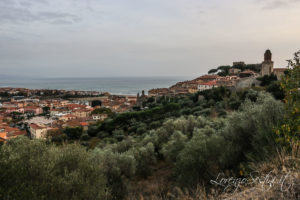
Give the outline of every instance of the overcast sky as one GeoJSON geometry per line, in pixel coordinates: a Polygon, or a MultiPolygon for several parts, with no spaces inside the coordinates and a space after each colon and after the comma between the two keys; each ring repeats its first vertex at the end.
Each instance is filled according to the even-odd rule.
{"type": "Polygon", "coordinates": [[[217,66],[230,64],[234,61],[244,61],[248,63],[258,63],[262,61],[264,51],[269,47],[272,51],[276,67],[286,67],[285,60],[291,58],[294,52],[300,49],[300,0],[0,0],[0,74],[13,75],[60,77],[82,77],[121,76],[198,76],[217,66]]]}

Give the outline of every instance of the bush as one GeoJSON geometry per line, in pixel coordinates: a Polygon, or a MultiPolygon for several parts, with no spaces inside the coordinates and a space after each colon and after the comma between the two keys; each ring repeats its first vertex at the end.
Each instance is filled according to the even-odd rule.
{"type": "Polygon", "coordinates": [[[98,148],[93,151],[95,158],[96,158],[101,161],[101,167],[104,171],[104,173],[107,179],[107,185],[109,189],[111,196],[110,198],[114,200],[118,200],[125,199],[126,196],[128,192],[127,183],[125,178],[131,178],[135,173],[136,167],[136,163],[135,159],[132,155],[128,153],[124,153],[120,154],[118,153],[114,153],[110,150],[109,149],[103,150],[98,148]]]}
{"type": "Polygon", "coordinates": [[[9,141],[0,148],[0,168],[6,173],[1,173],[0,184],[0,195],[1,199],[84,199],[103,199],[105,196],[105,178],[99,162],[95,159],[82,147],[78,145],[66,145],[57,147],[53,145],[47,146],[44,141],[36,140],[30,140],[23,137],[19,137],[9,141]]]}
{"type": "Polygon", "coordinates": [[[246,162],[249,156],[256,160],[261,160],[275,152],[276,145],[275,143],[276,137],[272,130],[282,119],[283,115],[283,106],[281,102],[275,100],[270,94],[264,93],[260,93],[257,98],[257,102],[252,102],[249,100],[243,104],[240,111],[234,113],[228,117],[226,126],[225,126],[223,134],[228,144],[224,150],[227,155],[224,159],[228,168],[235,168],[242,162],[246,162]],[[251,154],[255,155],[255,156],[249,155],[251,154]]]}
{"type": "Polygon", "coordinates": [[[171,162],[175,162],[177,157],[179,153],[184,147],[187,140],[187,136],[182,134],[180,131],[175,131],[168,142],[164,145],[162,149],[162,153],[165,157],[165,158],[171,162]]]}
{"type": "Polygon", "coordinates": [[[80,140],[85,141],[86,141],[90,140],[90,136],[89,135],[85,133],[86,134],[82,134],[80,138],[80,140]]]}
{"type": "Polygon", "coordinates": [[[284,91],[281,89],[280,84],[279,82],[273,82],[267,87],[267,91],[272,94],[275,98],[279,100],[283,100],[285,96],[284,91]]]}
{"type": "Polygon", "coordinates": [[[64,129],[64,133],[67,135],[68,139],[75,140],[81,139],[80,138],[83,132],[83,128],[81,127],[74,127],[76,128],[70,127],[68,127],[64,129]]]}
{"type": "Polygon", "coordinates": [[[156,161],[154,146],[152,143],[149,143],[145,146],[137,148],[133,148],[131,151],[131,153],[134,157],[136,159],[137,165],[136,171],[137,175],[142,176],[140,177],[147,178],[152,172],[151,167],[156,161]]]}
{"type": "Polygon", "coordinates": [[[194,186],[198,183],[202,181],[211,179],[211,174],[215,174],[218,173],[218,168],[220,161],[219,162],[220,155],[225,144],[223,139],[221,135],[216,134],[214,129],[208,128],[198,129],[194,131],[194,135],[190,141],[186,143],[185,147],[179,154],[176,160],[175,169],[175,174],[177,178],[177,181],[180,185],[185,187],[190,186],[194,186]]]}

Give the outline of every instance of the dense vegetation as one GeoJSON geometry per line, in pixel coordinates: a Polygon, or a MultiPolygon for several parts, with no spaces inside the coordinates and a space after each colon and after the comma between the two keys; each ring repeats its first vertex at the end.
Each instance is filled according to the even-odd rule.
{"type": "Polygon", "coordinates": [[[189,116],[187,115],[218,117],[226,116],[228,113],[238,109],[243,102],[247,99],[256,100],[258,94],[258,90],[248,90],[248,89],[234,93],[223,87],[213,89],[201,92],[191,95],[171,97],[157,97],[156,99],[153,97],[149,98],[143,105],[144,109],[140,111],[130,112],[114,115],[110,118],[102,123],[90,126],[88,133],[92,138],[96,136],[101,139],[109,137],[119,141],[130,135],[140,135],[148,131],[160,127],[168,118],[176,118],[182,116],[189,116]]]}
{"type": "MultiPolygon", "coordinates": [[[[5,173],[0,174],[0,199],[125,199],[129,194],[131,199],[141,194],[149,195],[144,188],[136,193],[137,182],[152,180],[160,170],[166,170],[161,173],[167,181],[166,190],[158,194],[163,198],[167,198],[167,191],[176,186],[183,188],[195,188],[199,185],[203,185],[209,194],[212,185],[208,182],[222,171],[233,176],[245,176],[252,170],[253,164],[269,160],[276,154],[277,150],[293,142],[299,143],[299,79],[299,59],[295,60],[281,86],[286,95],[284,101],[278,100],[275,87],[271,95],[267,90],[273,84],[278,84],[277,80],[272,80],[260,88],[247,89],[237,92],[232,92],[222,87],[187,96],[149,98],[138,111],[119,114],[111,114],[108,110],[102,109],[95,113],[107,113],[110,117],[104,121],[89,127],[87,133],[79,128],[66,128],[63,133],[47,141],[30,140],[25,138],[18,138],[10,141],[0,147],[0,167],[5,173]]],[[[265,77],[266,81],[271,78],[265,77]]]]}

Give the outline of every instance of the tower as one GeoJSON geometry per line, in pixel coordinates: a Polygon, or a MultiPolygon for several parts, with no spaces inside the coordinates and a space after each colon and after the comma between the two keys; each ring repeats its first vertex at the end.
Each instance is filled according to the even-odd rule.
{"type": "Polygon", "coordinates": [[[272,60],[272,54],[270,50],[269,49],[267,50],[266,51],[264,55],[264,61],[262,63],[261,72],[261,76],[267,75],[271,75],[273,72],[274,62],[272,60]]]}

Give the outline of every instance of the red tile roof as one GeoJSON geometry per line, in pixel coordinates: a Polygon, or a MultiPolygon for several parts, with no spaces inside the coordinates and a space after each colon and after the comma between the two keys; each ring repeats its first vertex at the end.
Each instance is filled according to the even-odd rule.
{"type": "Polygon", "coordinates": [[[198,85],[217,85],[217,82],[215,81],[211,81],[207,82],[201,83],[198,85]]]}
{"type": "Polygon", "coordinates": [[[80,122],[80,125],[83,126],[88,126],[88,123],[86,122],[80,122]]]}
{"type": "Polygon", "coordinates": [[[36,124],[30,124],[30,127],[34,129],[44,129],[44,127],[42,127],[36,124]]]}

